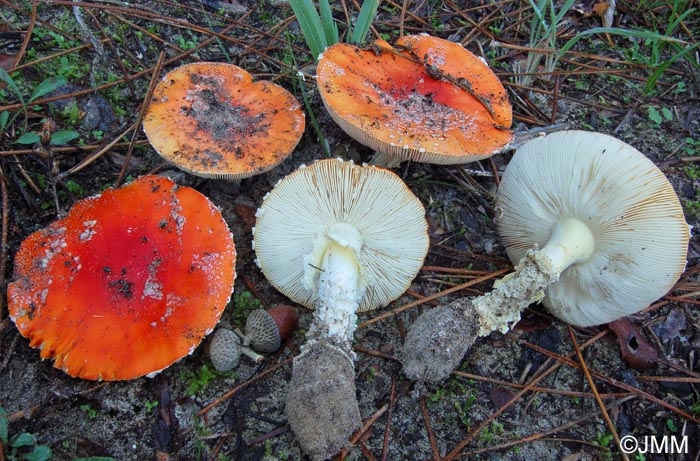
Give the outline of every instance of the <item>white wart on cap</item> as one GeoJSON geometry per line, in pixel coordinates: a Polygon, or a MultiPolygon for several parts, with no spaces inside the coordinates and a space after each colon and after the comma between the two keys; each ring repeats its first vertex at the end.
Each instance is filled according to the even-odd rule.
{"type": "Polygon", "coordinates": [[[506,170],[498,192],[497,205],[500,215],[497,226],[512,262],[517,265],[535,248],[549,257],[558,280],[546,287],[543,303],[555,316],[574,325],[587,326],[606,323],[639,311],[668,292],[685,269],[689,232],[680,203],[668,179],[650,160],[637,150],[621,141],[603,134],[580,131],[563,131],[531,141],[518,149],[506,170]]]}
{"type": "Polygon", "coordinates": [[[282,180],[264,200],[258,211],[254,236],[254,246],[259,266],[272,285],[295,302],[313,308],[317,293],[320,269],[327,246],[332,242],[351,249],[359,264],[359,311],[370,310],[387,304],[402,294],[408,287],[422,265],[429,243],[424,209],[420,202],[397,175],[383,168],[357,165],[337,159],[327,159],[299,169],[282,180]]]}

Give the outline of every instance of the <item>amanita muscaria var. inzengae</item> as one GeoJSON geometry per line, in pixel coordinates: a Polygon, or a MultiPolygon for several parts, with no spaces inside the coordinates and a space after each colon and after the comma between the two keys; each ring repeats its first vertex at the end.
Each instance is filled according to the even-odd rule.
{"type": "Polygon", "coordinates": [[[506,332],[519,320],[521,311],[533,302],[541,301],[553,315],[573,325],[588,326],[606,323],[642,310],[673,287],[685,268],[689,232],[679,200],[667,178],[646,156],[622,141],[600,133],[572,130],[559,132],[530,141],[517,150],[503,175],[496,199],[497,228],[516,271],[496,283],[492,291],[470,300],[465,298],[426,312],[413,325],[406,338],[401,359],[406,375],[417,381],[440,382],[456,368],[475,339],[496,330],[506,332]]]}
{"type": "Polygon", "coordinates": [[[264,199],[258,211],[254,235],[254,246],[259,266],[272,285],[295,302],[314,309],[313,319],[306,336],[307,342],[295,359],[286,404],[288,421],[303,449],[315,460],[325,459],[335,454],[347,443],[352,431],[360,427],[360,414],[355,392],[354,355],[351,344],[356,325],[357,313],[386,305],[405,291],[423,264],[429,243],[424,207],[396,174],[383,168],[357,165],[337,159],[326,159],[300,168],[280,181],[264,199]]]}

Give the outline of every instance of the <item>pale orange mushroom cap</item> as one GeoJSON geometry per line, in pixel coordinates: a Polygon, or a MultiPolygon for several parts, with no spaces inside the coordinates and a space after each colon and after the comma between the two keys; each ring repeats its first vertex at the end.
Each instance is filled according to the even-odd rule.
{"type": "Polygon", "coordinates": [[[198,176],[228,179],[241,179],[268,171],[283,161],[293,150],[303,134],[305,123],[304,114],[297,100],[286,89],[267,81],[253,82],[250,74],[237,66],[224,63],[199,62],[183,65],[166,74],[156,87],[143,121],[144,130],[151,144],[160,155],[183,170],[198,176]]]}
{"type": "Polygon", "coordinates": [[[119,189],[109,189],[100,195],[77,202],[66,217],[32,234],[24,240],[15,259],[14,281],[8,287],[9,313],[22,335],[30,339],[30,346],[41,349],[40,357],[54,359],[54,366],[74,377],[97,380],[124,380],[156,373],[190,353],[216,325],[232,293],[235,276],[235,249],[232,236],[218,209],[203,195],[191,188],[179,187],[169,179],[146,175],[119,189]]]}
{"type": "Polygon", "coordinates": [[[510,127],[512,123],[512,109],[503,85],[485,62],[456,43],[423,34],[402,37],[396,41],[394,49],[384,41],[377,41],[373,47],[366,48],[340,43],[326,49],[318,62],[318,87],[325,105],[332,117],[350,136],[379,152],[405,160],[443,164],[467,163],[488,157],[506,148],[513,137],[510,127]]]}

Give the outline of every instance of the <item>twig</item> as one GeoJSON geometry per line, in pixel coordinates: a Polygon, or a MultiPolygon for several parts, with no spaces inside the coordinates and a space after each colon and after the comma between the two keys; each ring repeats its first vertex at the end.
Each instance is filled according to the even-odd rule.
{"type": "MultiPolygon", "coordinates": [[[[139,114],[134,126],[137,127],[141,126],[142,121],[150,102],[165,59],[165,52],[161,51],[157,62],[153,70],[148,89],[143,101],[139,114]]],[[[118,187],[122,184],[134,146],[137,135],[137,130],[134,129],[119,175],[116,182],[116,186],[118,187]]]]}
{"type": "MultiPolygon", "coordinates": [[[[526,393],[534,389],[535,385],[559,368],[564,363],[560,362],[555,364],[537,376],[532,378],[530,382],[520,391],[516,394],[507,402],[503,405],[468,434],[468,436],[455,446],[445,459],[445,461],[451,461],[458,456],[461,450],[493,421],[501,414],[516,402],[526,393]]],[[[582,346],[584,348],[596,341],[599,337],[594,337],[585,342],[582,346]]]]}
{"type": "Polygon", "coordinates": [[[440,455],[435,436],[431,426],[430,419],[425,400],[424,395],[420,395],[419,402],[421,411],[428,436],[429,442],[431,449],[432,454],[435,461],[440,461],[440,455]]]}
{"type": "MultiPolygon", "coordinates": [[[[62,179],[81,170],[95,161],[117,144],[120,140],[130,132],[135,130],[138,125],[134,123],[124,131],[109,142],[103,145],[98,149],[84,158],[80,162],[69,169],[56,175],[58,180],[62,179]]],[[[126,162],[129,159],[125,159],[126,162]]],[[[132,139],[135,137],[135,134],[132,139]]]]}
{"type": "Polygon", "coordinates": [[[293,356],[277,364],[270,367],[258,374],[252,377],[246,381],[238,385],[209,404],[199,411],[198,416],[204,416],[213,408],[226,401],[242,389],[270,374],[285,366],[293,361],[293,356]]]}
{"type": "MultiPolygon", "coordinates": [[[[676,413],[684,418],[697,424],[700,423],[699,419],[653,395],[635,387],[607,376],[595,371],[591,371],[592,376],[614,386],[636,394],[638,397],[652,402],[676,413]]],[[[578,363],[568,358],[552,352],[546,349],[518,338],[517,341],[522,343],[534,350],[568,365],[574,368],[581,368],[578,363]]]]}
{"type": "Polygon", "coordinates": [[[364,434],[369,430],[379,417],[381,417],[388,409],[389,405],[385,404],[376,411],[350,439],[351,444],[356,445],[364,434]]]}
{"type": "MultiPolygon", "coordinates": [[[[594,412],[549,430],[523,437],[517,440],[493,446],[489,446],[462,453],[467,457],[481,453],[504,449],[538,440],[544,440],[547,436],[561,432],[573,427],[578,426],[584,422],[597,416],[594,412]]],[[[634,396],[609,403],[608,408],[612,408],[617,407],[634,396]]],[[[594,444],[590,445],[601,450],[610,451],[605,447],[594,444]]],[[[590,444],[583,440],[576,440],[575,443],[590,444]]],[[[566,439],[555,438],[553,440],[560,443],[566,439]]]]}
{"type": "Polygon", "coordinates": [[[31,41],[32,32],[36,23],[37,17],[37,8],[38,0],[32,0],[32,10],[29,24],[27,28],[26,34],[23,42],[13,64],[13,69],[21,61],[26,52],[28,46],[31,41]]]}
{"type": "MultiPolygon", "coordinates": [[[[6,270],[7,259],[9,224],[8,212],[9,206],[9,200],[7,188],[7,184],[2,166],[0,164],[0,193],[2,205],[1,231],[0,234],[0,287],[4,287],[6,270]]],[[[3,292],[0,296],[0,318],[3,318],[5,294],[3,289],[3,292]]]]}
{"type": "Polygon", "coordinates": [[[363,328],[369,325],[398,314],[399,313],[411,308],[447,295],[464,289],[499,276],[504,274],[512,269],[512,267],[508,267],[496,271],[484,276],[480,277],[431,295],[425,297],[391,310],[385,313],[364,322],[358,325],[358,328],[363,328]]]}
{"type": "MultiPolygon", "coordinates": [[[[589,370],[585,363],[584,359],[575,336],[573,329],[570,325],[567,325],[569,335],[582,369],[584,373],[605,421],[616,443],[617,448],[621,446],[620,438],[614,425],[599,394],[589,370]]],[[[623,451],[619,451],[624,461],[629,461],[627,454],[623,451]]]]}
{"type": "Polygon", "coordinates": [[[387,457],[388,448],[390,431],[392,419],[392,412],[395,400],[396,380],[395,376],[392,380],[391,390],[389,403],[389,407],[387,411],[387,420],[384,433],[383,446],[381,460],[386,461],[387,457]]]}

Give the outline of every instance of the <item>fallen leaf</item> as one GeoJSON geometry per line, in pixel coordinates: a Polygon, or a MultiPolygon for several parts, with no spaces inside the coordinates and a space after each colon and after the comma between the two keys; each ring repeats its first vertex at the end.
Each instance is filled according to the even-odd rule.
{"type": "Polygon", "coordinates": [[[616,5],[616,0],[608,0],[610,1],[596,3],[592,8],[594,13],[601,17],[603,27],[612,27],[616,5]]]}
{"type": "Polygon", "coordinates": [[[636,327],[626,318],[621,318],[608,324],[608,327],[617,335],[621,350],[623,360],[632,368],[639,371],[646,371],[654,366],[658,357],[658,353],[655,347],[642,336],[636,327]]]}

